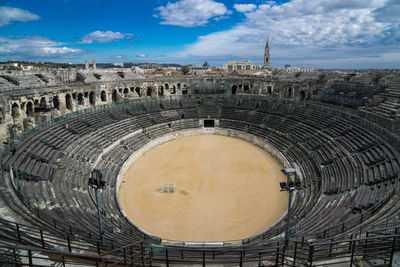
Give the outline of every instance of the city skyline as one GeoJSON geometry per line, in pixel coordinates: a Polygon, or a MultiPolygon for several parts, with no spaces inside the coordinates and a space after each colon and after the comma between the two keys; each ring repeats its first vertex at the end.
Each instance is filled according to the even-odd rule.
{"type": "Polygon", "coordinates": [[[96,57],[96,62],[144,62],[190,64],[199,65],[206,61],[215,66],[220,66],[232,59],[240,60],[249,59],[255,64],[262,66],[265,42],[268,37],[271,51],[271,67],[282,67],[286,64],[302,67],[329,68],[400,68],[400,52],[398,48],[400,43],[400,4],[393,0],[374,0],[370,1],[354,0],[321,0],[317,1],[303,0],[282,1],[248,0],[235,1],[221,0],[147,0],[130,2],[119,0],[112,1],[98,0],[79,1],[75,0],[44,0],[30,1],[26,0],[0,1],[0,60],[16,60],[84,63],[85,54],[89,58],[96,57]]]}

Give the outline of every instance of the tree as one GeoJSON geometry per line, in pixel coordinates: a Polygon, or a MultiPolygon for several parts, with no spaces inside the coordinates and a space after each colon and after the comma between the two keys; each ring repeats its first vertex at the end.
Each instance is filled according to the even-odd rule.
{"type": "Polygon", "coordinates": [[[184,75],[188,75],[190,71],[190,66],[189,65],[185,65],[185,66],[181,68],[182,74],[184,75]]]}

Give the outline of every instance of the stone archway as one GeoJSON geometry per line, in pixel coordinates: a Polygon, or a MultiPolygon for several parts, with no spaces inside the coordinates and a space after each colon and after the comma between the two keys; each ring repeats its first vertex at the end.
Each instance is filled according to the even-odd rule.
{"type": "Polygon", "coordinates": [[[18,104],[19,103],[13,103],[12,105],[11,112],[12,118],[19,118],[20,116],[20,108],[18,104]]]}
{"type": "Polygon", "coordinates": [[[59,96],[57,95],[55,96],[53,96],[53,102],[52,100],[53,104],[53,107],[58,110],[60,109],[60,105],[59,96]]]}
{"type": "Polygon", "coordinates": [[[34,116],[34,112],[33,103],[30,101],[28,101],[26,105],[26,113],[28,117],[32,117],[34,116]]]}
{"type": "Polygon", "coordinates": [[[138,86],[137,88],[136,86],[135,91],[138,95],[140,98],[141,96],[141,90],[138,86]]]}
{"type": "Polygon", "coordinates": [[[78,99],[78,105],[83,105],[84,103],[84,95],[81,93],[79,93],[77,97],[78,99]]]}
{"type": "Polygon", "coordinates": [[[107,100],[107,95],[105,91],[103,91],[105,90],[101,91],[101,100],[102,102],[106,102],[107,100]]]}
{"type": "Polygon", "coordinates": [[[72,110],[72,98],[70,94],[67,94],[65,97],[66,107],[67,109],[72,110]]]}
{"type": "Polygon", "coordinates": [[[164,88],[161,84],[158,89],[158,95],[160,96],[164,96],[164,88]]]}
{"type": "Polygon", "coordinates": [[[300,99],[300,101],[304,101],[306,97],[306,94],[304,90],[303,89],[300,93],[299,101],[300,99]]]}
{"type": "Polygon", "coordinates": [[[89,93],[89,102],[91,105],[95,105],[96,103],[95,93],[93,91],[89,93]]]}
{"type": "Polygon", "coordinates": [[[231,92],[233,96],[234,95],[237,93],[237,85],[233,85],[232,88],[231,92]]]}

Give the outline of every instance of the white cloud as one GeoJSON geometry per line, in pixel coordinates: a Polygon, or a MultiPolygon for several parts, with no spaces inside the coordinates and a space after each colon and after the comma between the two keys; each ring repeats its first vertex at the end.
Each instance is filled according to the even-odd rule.
{"type": "MultiPolygon", "coordinates": [[[[289,55],[293,58],[303,57],[305,59],[314,53],[321,53],[330,48],[337,47],[343,55],[355,47],[371,47],[366,53],[374,53],[379,54],[381,50],[374,50],[373,47],[383,42],[399,45],[400,39],[398,17],[386,4],[398,0],[372,0],[368,1],[360,0],[293,0],[290,2],[279,5],[273,3],[260,5],[256,10],[245,13],[246,20],[229,30],[212,33],[198,38],[197,42],[188,46],[177,56],[208,56],[212,57],[229,56],[236,56],[245,58],[252,57],[262,58],[265,41],[268,35],[272,46],[271,57],[279,55],[285,56],[289,55]],[[383,20],[375,10],[386,15],[383,20]],[[308,53],[295,53],[294,51],[305,51],[308,53]]],[[[327,53],[327,58],[333,59],[334,54],[327,53]]]]}
{"type": "Polygon", "coordinates": [[[239,12],[243,13],[252,11],[257,8],[257,6],[253,4],[234,4],[234,8],[239,12]]]}
{"type": "Polygon", "coordinates": [[[28,11],[17,8],[13,8],[4,6],[0,6],[0,27],[2,27],[10,24],[14,22],[24,22],[41,19],[38,15],[33,14],[28,11]]]}
{"type": "Polygon", "coordinates": [[[58,42],[42,36],[11,37],[0,37],[0,56],[10,56],[23,59],[28,58],[32,58],[61,57],[79,54],[84,51],[79,49],[74,49],[66,47],[65,44],[58,42]]]}
{"type": "Polygon", "coordinates": [[[140,54],[136,56],[139,58],[146,58],[149,56],[146,54],[140,54]]]}
{"type": "Polygon", "coordinates": [[[162,19],[161,24],[180,26],[187,27],[194,27],[204,25],[208,23],[210,18],[216,18],[231,14],[231,10],[230,12],[223,3],[219,3],[212,0],[180,0],[180,1],[173,3],[168,2],[166,6],[161,6],[155,9],[160,12],[158,16],[162,19]]]}
{"type": "Polygon", "coordinates": [[[85,44],[90,44],[96,42],[101,43],[105,43],[123,39],[129,39],[133,37],[133,34],[128,33],[124,33],[108,31],[96,31],[91,33],[90,33],[83,36],[80,42],[80,43],[85,44]]]}

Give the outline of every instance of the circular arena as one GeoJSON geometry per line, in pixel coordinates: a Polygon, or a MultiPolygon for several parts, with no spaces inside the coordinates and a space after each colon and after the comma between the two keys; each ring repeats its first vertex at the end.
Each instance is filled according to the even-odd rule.
{"type": "Polygon", "coordinates": [[[325,266],[363,261],[389,266],[399,242],[398,235],[400,164],[399,137],[376,124],[336,106],[263,95],[237,94],[188,94],[176,96],[162,96],[131,99],[72,112],[47,121],[15,138],[10,151],[2,151],[1,200],[20,217],[19,221],[1,220],[2,250],[7,257],[16,258],[29,265],[53,262],[80,264],[87,266],[123,266],[216,265],[231,264],[237,266],[325,266]]]}

